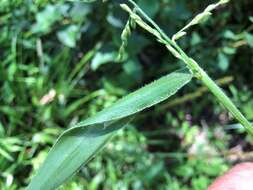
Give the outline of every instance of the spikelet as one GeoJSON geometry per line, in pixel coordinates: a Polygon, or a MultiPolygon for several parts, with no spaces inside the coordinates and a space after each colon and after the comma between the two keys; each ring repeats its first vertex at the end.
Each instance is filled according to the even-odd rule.
{"type": "Polygon", "coordinates": [[[121,35],[121,39],[122,43],[120,49],[119,48],[119,53],[117,59],[120,62],[124,61],[126,53],[126,49],[128,44],[128,40],[132,33],[132,30],[135,29],[136,25],[135,21],[130,17],[129,18],[123,30],[121,35]]]}

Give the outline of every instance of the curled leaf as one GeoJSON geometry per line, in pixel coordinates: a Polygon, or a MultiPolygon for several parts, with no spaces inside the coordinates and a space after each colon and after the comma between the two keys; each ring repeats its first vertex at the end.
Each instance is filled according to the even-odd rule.
{"type": "Polygon", "coordinates": [[[117,101],[116,103],[84,121],[64,132],[59,138],[51,150],[43,165],[42,165],[37,174],[32,180],[27,190],[52,190],[58,187],[67,179],[75,173],[82,165],[86,163],[101,149],[114,133],[117,130],[123,127],[131,120],[131,116],[166,99],[174,94],[191,80],[192,75],[187,69],[183,69],[165,76],[117,101]]]}

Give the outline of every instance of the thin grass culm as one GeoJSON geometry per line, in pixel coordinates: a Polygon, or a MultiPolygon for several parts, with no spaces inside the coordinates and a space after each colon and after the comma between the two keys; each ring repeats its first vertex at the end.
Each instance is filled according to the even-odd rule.
{"type": "Polygon", "coordinates": [[[245,129],[249,134],[253,136],[253,129],[251,124],[230,99],[216,83],[215,81],[211,79],[201,66],[192,58],[178,45],[177,40],[185,36],[189,28],[197,25],[210,16],[212,11],[217,7],[229,2],[226,0],[222,0],[217,3],[209,5],[205,10],[194,18],[184,27],[175,34],[172,38],[168,37],[158,25],[132,0],[128,0],[128,4],[120,4],[121,8],[129,14],[129,17],[121,36],[122,44],[119,51],[119,55],[116,61],[124,61],[125,54],[127,54],[126,49],[132,31],[138,26],[153,35],[159,43],[163,44],[167,50],[171,53],[178,59],[185,63],[184,67],[176,71],[162,77],[147,85],[120,99],[111,106],[99,112],[95,115],[73,126],[64,132],[58,139],[50,151],[46,159],[33,179],[27,189],[30,190],[35,190],[39,189],[48,190],[56,189],[74,174],[85,164],[99,152],[110,139],[116,131],[124,127],[132,120],[133,116],[140,112],[165,100],[176,93],[194,78],[202,83],[233,116],[245,129]]]}

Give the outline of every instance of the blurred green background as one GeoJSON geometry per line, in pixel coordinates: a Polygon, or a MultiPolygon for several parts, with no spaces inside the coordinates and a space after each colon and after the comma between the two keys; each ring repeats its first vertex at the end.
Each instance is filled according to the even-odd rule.
{"type": "MultiPolygon", "coordinates": [[[[39,167],[53,143],[63,130],[113,103],[119,98],[151,81],[180,67],[182,63],[169,54],[163,46],[156,42],[154,38],[139,28],[133,32],[128,45],[126,59],[123,63],[115,62],[118,50],[121,44],[120,35],[128,17],[119,7],[119,3],[124,1],[110,1],[87,4],[77,0],[73,2],[61,0],[0,0],[0,190],[23,189],[39,167]]],[[[97,155],[90,163],[60,189],[67,190],[89,189],[118,190],[136,189],[204,190],[214,178],[220,175],[235,163],[252,159],[252,141],[232,118],[196,80],[167,101],[138,115],[132,123],[113,138],[102,152],[97,155]]],[[[253,0],[232,0],[228,6],[219,7],[210,19],[199,26],[193,27],[179,43],[186,52],[198,61],[209,74],[219,82],[248,119],[253,120],[253,50],[253,0]]],[[[171,36],[181,28],[195,15],[201,11],[209,4],[216,1],[184,0],[138,0],[138,4],[171,36]]]]}

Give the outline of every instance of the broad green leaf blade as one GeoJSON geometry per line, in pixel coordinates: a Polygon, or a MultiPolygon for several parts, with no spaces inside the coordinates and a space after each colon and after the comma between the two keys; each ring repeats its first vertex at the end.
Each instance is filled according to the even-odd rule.
{"type": "Polygon", "coordinates": [[[134,92],[119,100],[111,106],[98,113],[93,117],[89,118],[66,131],[61,135],[53,147],[44,163],[28,187],[28,190],[52,190],[58,187],[67,179],[80,169],[79,168],[93,157],[105,144],[115,131],[125,126],[130,120],[131,116],[166,99],[175,93],[192,79],[192,75],[187,69],[183,69],[163,77],[144,87],[134,92]]]}

